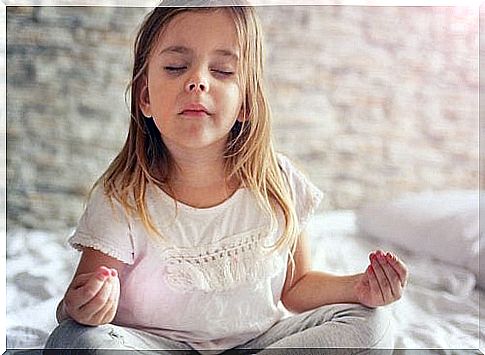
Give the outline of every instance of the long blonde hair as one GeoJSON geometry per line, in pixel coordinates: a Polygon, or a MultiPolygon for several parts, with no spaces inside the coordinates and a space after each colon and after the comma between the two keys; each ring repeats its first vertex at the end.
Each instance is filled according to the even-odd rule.
{"type": "MultiPolygon", "coordinates": [[[[231,5],[223,7],[223,11],[228,11],[234,21],[242,54],[239,70],[240,87],[244,88],[242,109],[243,119],[236,122],[230,131],[224,155],[224,168],[228,179],[235,178],[254,193],[260,207],[271,216],[272,227],[276,221],[277,209],[280,208],[285,218],[284,232],[270,250],[274,250],[289,246],[291,251],[290,258],[294,265],[293,253],[296,247],[298,226],[295,209],[290,190],[278,164],[271,136],[271,114],[263,87],[263,55],[261,27],[252,6],[231,5]]],[[[138,215],[149,234],[164,238],[153,223],[149,215],[145,199],[146,189],[150,182],[173,193],[170,184],[170,177],[175,167],[175,163],[152,119],[145,118],[141,111],[139,101],[143,78],[152,49],[159,35],[173,18],[181,13],[191,11],[217,11],[222,8],[209,7],[214,4],[209,1],[200,1],[195,5],[204,7],[180,7],[179,1],[173,6],[164,2],[161,7],[156,7],[144,19],[136,37],[134,48],[134,62],[132,79],[126,90],[131,90],[131,117],[127,139],[122,149],[107,169],[91,188],[90,196],[95,187],[102,184],[105,193],[110,199],[115,198],[129,215],[138,215]]]]}

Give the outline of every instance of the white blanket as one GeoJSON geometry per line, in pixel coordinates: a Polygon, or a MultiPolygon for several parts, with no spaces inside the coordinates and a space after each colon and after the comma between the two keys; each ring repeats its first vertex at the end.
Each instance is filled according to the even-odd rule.
{"type": "MultiPolygon", "coordinates": [[[[337,211],[313,217],[308,226],[311,243],[314,269],[341,274],[362,272],[367,265],[369,252],[376,248],[395,251],[407,264],[410,271],[409,283],[401,300],[391,305],[395,324],[395,347],[399,349],[479,349],[479,338],[485,339],[485,327],[479,328],[479,297],[485,297],[485,292],[475,289],[475,276],[466,270],[431,259],[421,259],[391,245],[384,245],[356,236],[354,215],[352,211],[337,211]]],[[[7,348],[41,348],[49,333],[56,327],[55,312],[56,306],[70,281],[79,257],[78,253],[65,244],[69,230],[57,235],[36,231],[9,231],[7,237],[7,348]]],[[[485,312],[481,311],[484,326],[485,312]]]]}
{"type": "Polygon", "coordinates": [[[356,234],[354,213],[350,211],[338,211],[315,217],[308,229],[312,242],[313,269],[342,274],[363,272],[368,263],[369,252],[377,248],[394,251],[409,266],[409,282],[401,299],[391,306],[395,327],[395,347],[402,349],[427,349],[431,348],[450,349],[479,349],[479,337],[485,340],[485,314],[483,305],[481,322],[482,327],[479,331],[479,297],[485,297],[485,292],[475,288],[475,276],[467,270],[432,259],[423,259],[391,245],[386,245],[371,239],[359,238],[356,234]]]}

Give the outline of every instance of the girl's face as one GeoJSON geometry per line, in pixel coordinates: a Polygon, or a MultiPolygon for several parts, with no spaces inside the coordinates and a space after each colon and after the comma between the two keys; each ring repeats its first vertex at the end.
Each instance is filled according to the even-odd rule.
{"type": "Polygon", "coordinates": [[[242,91],[238,83],[238,59],[240,55],[234,22],[225,10],[214,12],[187,12],[177,15],[168,25],[153,49],[149,60],[146,80],[147,84],[141,91],[140,106],[145,116],[152,116],[164,142],[170,150],[184,148],[199,148],[212,146],[224,149],[228,134],[235,122],[241,109],[242,99],[242,91]]]}

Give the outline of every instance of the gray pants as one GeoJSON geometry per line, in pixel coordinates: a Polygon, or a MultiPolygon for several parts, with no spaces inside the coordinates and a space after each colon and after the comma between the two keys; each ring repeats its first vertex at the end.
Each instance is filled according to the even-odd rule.
{"type": "MultiPolygon", "coordinates": [[[[372,309],[356,304],[335,304],[317,308],[300,314],[296,314],[280,321],[258,337],[223,353],[260,354],[339,354],[391,354],[392,350],[379,350],[370,348],[393,349],[393,343],[391,319],[389,314],[390,310],[386,306],[372,309]]],[[[84,326],[72,320],[65,320],[51,334],[46,344],[46,349],[63,348],[94,349],[88,352],[84,351],[80,353],[101,354],[122,354],[124,349],[128,353],[144,354],[148,355],[157,354],[169,354],[196,353],[192,347],[185,343],[175,341],[138,330],[109,324],[96,327],[84,326]],[[119,349],[110,351],[105,349],[119,349]]],[[[215,354],[223,351],[201,351],[202,354],[215,354]]]]}

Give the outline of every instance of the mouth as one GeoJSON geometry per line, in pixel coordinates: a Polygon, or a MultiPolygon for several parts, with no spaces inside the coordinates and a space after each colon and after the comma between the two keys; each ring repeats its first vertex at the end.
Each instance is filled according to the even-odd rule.
{"type": "Polygon", "coordinates": [[[192,117],[201,117],[210,116],[211,114],[207,108],[201,104],[190,104],[186,106],[185,106],[181,112],[179,113],[182,115],[192,117]]]}
{"type": "Polygon", "coordinates": [[[184,116],[193,117],[204,117],[209,116],[211,115],[207,112],[203,110],[185,110],[180,113],[180,114],[184,116]]]}

